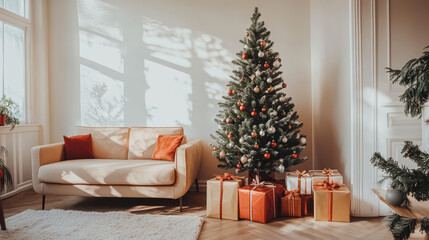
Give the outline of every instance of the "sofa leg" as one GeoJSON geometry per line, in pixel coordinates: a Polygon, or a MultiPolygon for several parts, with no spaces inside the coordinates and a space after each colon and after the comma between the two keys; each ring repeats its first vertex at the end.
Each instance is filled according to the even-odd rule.
{"type": "Polygon", "coordinates": [[[196,187],[196,191],[199,192],[199,189],[198,180],[196,177],[195,181],[196,187]]]}
{"type": "Polygon", "coordinates": [[[182,197],[179,198],[180,212],[182,212],[182,197]]]}
{"type": "Polygon", "coordinates": [[[45,208],[45,200],[46,196],[44,195],[43,194],[42,201],[42,210],[46,209],[45,208]]]}

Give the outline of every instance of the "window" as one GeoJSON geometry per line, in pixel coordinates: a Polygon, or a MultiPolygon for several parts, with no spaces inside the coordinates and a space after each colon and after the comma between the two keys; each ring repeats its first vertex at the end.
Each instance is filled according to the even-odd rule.
{"type": "Polygon", "coordinates": [[[29,18],[29,0],[0,0],[0,7],[5,9],[16,14],[26,18],[29,18]]]}
{"type": "Polygon", "coordinates": [[[27,42],[27,33],[30,26],[29,15],[29,0],[0,0],[0,97],[4,95],[13,99],[19,106],[19,114],[16,115],[24,124],[26,121],[26,103],[27,99],[26,92],[26,85],[29,74],[27,71],[28,68],[27,63],[29,49],[27,49],[29,45],[27,42]]]}

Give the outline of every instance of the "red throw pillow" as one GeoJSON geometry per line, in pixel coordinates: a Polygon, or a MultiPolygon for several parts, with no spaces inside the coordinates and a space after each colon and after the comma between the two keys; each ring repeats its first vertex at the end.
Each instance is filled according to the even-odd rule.
{"type": "Polygon", "coordinates": [[[91,134],[87,134],[89,135],[81,135],[69,137],[63,136],[65,145],[65,153],[66,155],[65,159],[67,160],[76,159],[90,159],[94,158],[93,152],[92,149],[92,139],[91,134]]]}
{"type": "Polygon", "coordinates": [[[176,150],[180,145],[183,139],[183,135],[179,136],[167,136],[159,135],[156,146],[151,159],[154,160],[161,160],[174,161],[175,154],[176,150]]]}

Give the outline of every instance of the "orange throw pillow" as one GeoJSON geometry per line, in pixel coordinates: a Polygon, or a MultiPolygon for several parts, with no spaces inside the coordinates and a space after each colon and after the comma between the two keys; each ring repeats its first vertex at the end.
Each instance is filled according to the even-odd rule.
{"type": "Polygon", "coordinates": [[[179,136],[167,136],[159,135],[155,149],[151,159],[154,160],[161,160],[174,161],[175,154],[176,150],[180,145],[183,139],[183,135],[179,136]]]}
{"type": "Polygon", "coordinates": [[[91,134],[87,134],[89,135],[81,135],[69,137],[63,136],[65,145],[65,153],[66,155],[65,159],[67,160],[76,159],[90,159],[94,158],[93,152],[92,149],[92,139],[91,134]]]}

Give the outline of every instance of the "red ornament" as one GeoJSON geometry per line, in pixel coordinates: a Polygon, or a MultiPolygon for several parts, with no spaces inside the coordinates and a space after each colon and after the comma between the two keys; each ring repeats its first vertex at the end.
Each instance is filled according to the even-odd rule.
{"type": "Polygon", "coordinates": [[[295,160],[298,156],[296,153],[293,153],[292,156],[295,160]]]}
{"type": "Polygon", "coordinates": [[[255,111],[254,109],[251,113],[251,116],[254,117],[257,115],[256,109],[255,111]]]}
{"type": "Polygon", "coordinates": [[[241,78],[241,82],[244,82],[244,78],[241,78]]]}
{"type": "Polygon", "coordinates": [[[239,107],[240,111],[245,111],[246,110],[246,106],[244,105],[242,105],[239,107]]]}
{"type": "Polygon", "coordinates": [[[245,36],[248,37],[249,35],[248,31],[247,33],[246,31],[245,36]]]}
{"type": "Polygon", "coordinates": [[[241,169],[242,167],[242,166],[239,162],[237,165],[237,169],[241,169]]]}
{"type": "Polygon", "coordinates": [[[228,90],[228,95],[232,95],[232,90],[230,90],[232,89],[228,90]]]}
{"type": "Polygon", "coordinates": [[[269,65],[266,61],[264,65],[265,68],[269,68],[269,65]]]}
{"type": "Polygon", "coordinates": [[[274,140],[272,143],[271,141],[271,147],[274,148],[278,145],[277,144],[274,140]]]}
{"type": "Polygon", "coordinates": [[[252,132],[251,135],[252,137],[256,137],[257,135],[257,133],[256,132],[252,132]]]}
{"type": "Polygon", "coordinates": [[[266,112],[267,108],[265,107],[264,106],[261,110],[262,112],[266,112]]]}
{"type": "Polygon", "coordinates": [[[3,172],[4,171],[0,170],[0,181],[3,177],[3,172]]]}
{"type": "Polygon", "coordinates": [[[243,53],[242,56],[243,61],[244,60],[248,59],[248,54],[247,53],[243,53]]]}
{"type": "Polygon", "coordinates": [[[269,159],[270,157],[270,155],[267,151],[264,155],[265,160],[266,159],[269,159]]]}
{"type": "Polygon", "coordinates": [[[284,82],[282,85],[283,88],[286,88],[287,86],[286,82],[285,84],[284,82]]]}
{"type": "Polygon", "coordinates": [[[259,149],[259,145],[256,143],[255,142],[254,147],[255,149],[259,149]]]}
{"type": "Polygon", "coordinates": [[[288,125],[288,129],[291,129],[293,127],[290,125],[288,125]]]}
{"type": "Polygon", "coordinates": [[[227,139],[231,139],[233,136],[230,132],[227,137],[229,138],[227,139]]]}
{"type": "Polygon", "coordinates": [[[276,59],[280,62],[281,62],[281,58],[276,59]]]}
{"type": "Polygon", "coordinates": [[[261,41],[260,44],[263,48],[266,44],[266,42],[265,41],[261,41]]]}

